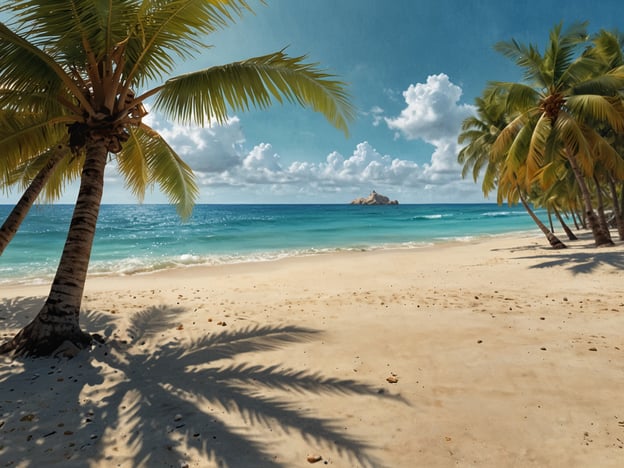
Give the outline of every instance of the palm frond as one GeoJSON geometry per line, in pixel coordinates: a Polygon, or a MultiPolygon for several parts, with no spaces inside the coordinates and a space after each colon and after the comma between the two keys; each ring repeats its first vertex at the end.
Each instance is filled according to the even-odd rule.
{"type": "Polygon", "coordinates": [[[572,89],[572,94],[576,95],[593,94],[607,96],[617,96],[624,87],[624,68],[616,68],[609,72],[578,83],[572,89]]]}
{"type": "Polygon", "coordinates": [[[0,172],[12,169],[32,157],[42,153],[59,143],[68,139],[65,125],[56,123],[56,119],[47,119],[39,116],[9,111],[0,112],[0,148],[2,148],[2,156],[0,160],[0,172]]]}
{"type": "Polygon", "coordinates": [[[540,93],[532,87],[523,83],[499,82],[493,81],[488,83],[487,90],[492,93],[497,93],[502,107],[498,112],[506,114],[508,116],[527,111],[529,109],[537,106],[541,98],[540,93]]]}
{"type": "Polygon", "coordinates": [[[524,125],[513,140],[507,152],[505,160],[505,164],[506,169],[516,174],[525,166],[529,149],[530,148],[533,131],[532,125],[524,125]]]}
{"type": "Polygon", "coordinates": [[[594,163],[591,157],[591,148],[587,140],[583,130],[578,121],[565,111],[560,112],[553,128],[565,149],[568,152],[579,161],[582,170],[585,175],[590,177],[593,175],[594,163]]]}
{"type": "Polygon", "coordinates": [[[620,98],[607,97],[600,95],[596,95],[584,94],[586,95],[571,96],[566,100],[566,105],[571,115],[572,115],[580,121],[586,121],[594,123],[606,123],[617,132],[624,132],[624,107],[620,98]]]}
{"type": "Polygon", "coordinates": [[[131,33],[126,44],[127,62],[125,73],[128,81],[136,82],[137,86],[142,86],[149,80],[161,79],[166,74],[170,74],[175,68],[175,58],[190,58],[207,46],[197,38],[214,32],[232,22],[246,11],[252,11],[246,0],[221,0],[217,1],[193,0],[169,0],[171,1],[144,2],[134,15],[135,24],[131,28],[131,33]]]}
{"type": "Polygon", "coordinates": [[[548,77],[543,74],[542,64],[543,60],[542,56],[534,45],[525,45],[520,43],[514,39],[510,41],[502,41],[495,44],[494,49],[498,52],[511,59],[520,67],[524,70],[524,78],[531,83],[543,86],[548,85],[548,77]]]}
{"type": "Polygon", "coordinates": [[[491,152],[493,159],[498,160],[502,159],[505,155],[516,137],[526,123],[526,116],[522,115],[519,115],[504,128],[501,131],[492,145],[491,152]]]}
{"type": "Polygon", "coordinates": [[[54,58],[43,50],[11,30],[0,22],[0,80],[3,90],[19,92],[45,92],[56,96],[63,87],[87,109],[91,108],[90,104],[81,91],[62,67],[54,58]]]}
{"type": "Polygon", "coordinates": [[[497,187],[498,181],[499,168],[497,164],[489,164],[486,166],[486,170],[483,177],[482,185],[482,189],[484,196],[488,196],[490,191],[494,190],[497,187]]]}
{"type": "Polygon", "coordinates": [[[545,57],[545,67],[550,70],[552,77],[552,84],[557,88],[566,87],[571,77],[580,72],[584,62],[575,59],[580,45],[585,44],[589,38],[586,31],[587,23],[574,23],[562,33],[562,24],[555,26],[551,31],[549,39],[549,45],[545,57]],[[571,73],[571,71],[576,71],[576,73],[571,73]]]}
{"type": "Polygon", "coordinates": [[[146,189],[149,184],[149,177],[147,164],[146,149],[144,145],[148,140],[142,131],[132,129],[130,132],[130,138],[124,145],[121,153],[118,154],[116,159],[119,171],[123,175],[125,182],[127,188],[136,196],[141,204],[144,198],[146,189]]]}
{"type": "Polygon", "coordinates": [[[120,169],[126,178],[127,183],[134,193],[141,197],[147,186],[156,183],[167,196],[170,202],[176,205],[178,212],[183,219],[190,216],[196,199],[199,193],[192,170],[156,132],[146,127],[136,129],[131,129],[131,137],[122,151],[118,155],[118,161],[120,169]],[[144,178],[147,173],[147,179],[133,180],[132,177],[139,175],[144,178]]]}
{"type": "Polygon", "coordinates": [[[310,107],[315,111],[322,113],[331,124],[348,134],[348,122],[354,119],[355,112],[351,104],[343,82],[335,80],[333,76],[318,69],[316,64],[309,64],[304,62],[305,57],[288,57],[283,50],[276,53],[180,76],[167,81],[159,91],[155,107],[169,117],[186,124],[195,123],[203,126],[213,119],[220,123],[227,119],[228,110],[247,110],[251,107],[262,108],[268,107],[273,99],[281,103],[284,99],[291,102],[310,107]]]}
{"type": "Polygon", "coordinates": [[[58,200],[62,195],[67,184],[77,179],[80,175],[83,159],[82,157],[71,154],[68,146],[63,144],[59,144],[51,147],[47,150],[25,161],[10,171],[7,180],[7,185],[17,185],[22,189],[28,187],[32,181],[47,163],[49,159],[55,157],[56,153],[60,151],[62,159],[57,163],[49,177],[40,198],[44,202],[52,202],[58,200]]]}
{"type": "Polygon", "coordinates": [[[589,144],[593,149],[592,156],[595,161],[600,164],[615,177],[619,180],[624,180],[624,158],[597,132],[590,128],[586,133],[589,144]]]}
{"type": "Polygon", "coordinates": [[[624,64],[624,35],[616,31],[611,31],[601,30],[594,36],[593,41],[594,47],[587,50],[585,54],[594,58],[600,61],[604,64],[604,70],[608,71],[624,64]]]}
{"type": "Polygon", "coordinates": [[[528,181],[532,180],[534,176],[538,173],[539,169],[544,165],[547,145],[551,130],[551,123],[549,117],[542,113],[539,117],[532,130],[532,132],[526,160],[527,170],[526,170],[528,181]]]}
{"type": "Polygon", "coordinates": [[[21,30],[26,32],[32,42],[43,48],[49,49],[51,54],[57,57],[64,57],[66,62],[70,63],[84,59],[84,43],[88,44],[97,60],[101,60],[114,45],[127,37],[129,28],[128,19],[135,16],[140,2],[133,0],[106,0],[96,1],[74,0],[70,2],[63,0],[34,1],[30,0],[14,0],[6,9],[14,13],[21,30]]]}

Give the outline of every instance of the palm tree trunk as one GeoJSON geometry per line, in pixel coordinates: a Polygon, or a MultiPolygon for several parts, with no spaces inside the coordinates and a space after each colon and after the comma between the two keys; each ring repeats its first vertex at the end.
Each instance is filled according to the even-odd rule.
{"type": "Polygon", "coordinates": [[[577,216],[574,208],[573,210],[572,208],[571,213],[572,219],[575,225],[575,229],[578,230],[580,230],[579,222],[577,222],[577,216]]]}
{"type": "Polygon", "coordinates": [[[550,228],[550,231],[554,233],[555,232],[553,224],[551,211],[549,207],[547,210],[548,219],[550,228]]]}
{"type": "Polygon", "coordinates": [[[575,156],[569,149],[566,149],[567,158],[577,181],[581,193],[581,197],[584,205],[586,218],[592,233],[596,247],[609,246],[613,246],[614,244],[610,238],[609,234],[604,232],[593,209],[591,201],[591,197],[590,193],[575,156]]]}
{"type": "Polygon", "coordinates": [[[597,197],[598,204],[597,205],[598,218],[601,228],[608,236],[610,241],[611,239],[610,231],[606,217],[604,209],[604,199],[601,186],[599,181],[596,175],[594,173],[594,180],[597,197]]]}
{"type": "Polygon", "coordinates": [[[564,221],[556,207],[553,207],[554,213],[566,234],[569,240],[574,241],[574,240],[578,240],[577,236],[573,233],[564,221]]]}
{"type": "Polygon", "coordinates": [[[8,216],[0,229],[0,257],[14,236],[52,173],[57,165],[65,155],[63,150],[65,146],[59,146],[52,154],[46,164],[35,177],[11,212],[8,216]]]}
{"type": "Polygon", "coordinates": [[[567,247],[564,243],[559,240],[535,214],[530,208],[528,204],[522,194],[519,188],[518,189],[519,196],[523,206],[528,213],[536,224],[545,235],[550,244],[553,249],[562,249],[567,247]]]}
{"type": "Polygon", "coordinates": [[[44,356],[57,353],[62,350],[71,354],[91,344],[92,337],[79,328],[79,313],[101,201],[103,191],[104,173],[107,157],[107,151],[105,142],[89,140],[86,147],[86,157],[81,178],[81,183],[68,234],[60,262],[47,299],[37,316],[9,342],[0,347],[0,353],[13,352],[18,355],[44,356]]]}
{"type": "Polygon", "coordinates": [[[608,175],[608,181],[609,185],[612,199],[613,206],[613,210],[616,222],[619,238],[620,240],[624,240],[624,221],[621,210],[619,205],[617,191],[615,181],[612,175],[608,175]]]}
{"type": "Polygon", "coordinates": [[[620,211],[623,215],[624,217],[624,180],[621,184],[620,199],[620,211]]]}

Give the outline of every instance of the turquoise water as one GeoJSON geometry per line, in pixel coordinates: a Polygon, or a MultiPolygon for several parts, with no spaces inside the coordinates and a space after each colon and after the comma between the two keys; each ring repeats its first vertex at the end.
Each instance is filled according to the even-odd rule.
{"type": "MultiPolygon", "coordinates": [[[[536,229],[531,219],[521,207],[498,206],[493,204],[434,204],[428,205],[366,206],[340,205],[197,205],[190,220],[182,222],[171,205],[102,205],[91,261],[90,274],[120,273],[129,274],[183,266],[277,259],[282,257],[352,249],[373,249],[399,247],[417,247],[447,240],[462,239],[536,229]]],[[[71,217],[72,205],[46,205],[34,207],[18,233],[0,259],[0,282],[20,280],[33,281],[50,279],[56,269],[71,217]]],[[[12,206],[0,206],[0,219],[4,220],[12,206]]]]}

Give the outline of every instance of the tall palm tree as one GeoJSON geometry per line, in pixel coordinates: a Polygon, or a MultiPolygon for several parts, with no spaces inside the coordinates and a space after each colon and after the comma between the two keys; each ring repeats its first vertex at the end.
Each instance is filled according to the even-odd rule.
{"type": "Polygon", "coordinates": [[[283,51],[173,77],[177,58],[187,59],[206,49],[201,38],[229,24],[250,8],[245,0],[111,0],[104,2],[81,0],[14,0],[0,9],[14,14],[12,28],[0,23],[0,111],[20,115],[14,138],[5,144],[2,166],[13,169],[61,142],[66,142],[81,165],[80,186],[67,238],[49,295],[38,315],[9,342],[0,347],[0,352],[37,355],[51,354],[66,341],[78,350],[88,346],[93,338],[79,327],[79,313],[104,185],[104,170],[110,154],[114,154],[128,186],[140,199],[149,185],[158,184],[182,216],[189,216],[198,193],[192,171],[159,134],[142,121],[146,114],[145,100],[154,98],[153,108],[166,117],[185,124],[204,124],[226,121],[229,111],[268,107],[273,100],[294,102],[324,114],[331,124],[346,132],[348,123],[354,116],[344,84],[301,57],[290,57],[283,51]]]}
{"type": "Polygon", "coordinates": [[[526,152],[527,178],[533,181],[549,163],[561,159],[567,160],[577,180],[584,206],[585,212],[597,246],[613,245],[608,235],[602,229],[594,212],[591,195],[585,179],[593,176],[594,160],[598,152],[603,160],[615,161],[620,156],[596,130],[593,124],[603,122],[618,132],[624,131],[624,108],[618,92],[624,87],[624,69],[620,67],[604,73],[604,63],[590,55],[580,53],[581,48],[588,46],[588,37],[585,24],[575,24],[563,32],[561,23],[551,30],[548,45],[542,55],[534,45],[527,46],[514,41],[497,43],[495,49],[512,59],[524,70],[526,83],[492,83],[493,87],[504,90],[507,99],[506,108],[511,120],[500,134],[492,149],[495,156],[510,153],[512,158],[517,158],[515,152],[526,152]]]}
{"type": "Polygon", "coordinates": [[[483,96],[475,99],[477,115],[466,118],[462,124],[462,131],[458,137],[458,144],[465,144],[458,154],[458,163],[463,164],[462,177],[464,177],[472,170],[473,179],[476,182],[482,169],[486,167],[482,182],[482,188],[484,195],[488,195],[491,190],[498,189],[498,204],[502,203],[505,197],[509,203],[516,203],[520,200],[524,208],[532,219],[548,240],[552,248],[560,249],[567,247],[552,231],[547,228],[530,207],[517,179],[516,172],[512,172],[513,184],[499,184],[506,173],[510,174],[504,158],[494,159],[491,152],[492,147],[502,129],[506,125],[504,104],[496,89],[486,89],[483,96]]]}

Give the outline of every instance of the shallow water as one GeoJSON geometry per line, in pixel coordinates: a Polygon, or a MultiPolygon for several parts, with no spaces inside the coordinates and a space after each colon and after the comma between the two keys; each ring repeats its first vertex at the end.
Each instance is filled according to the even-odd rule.
{"type": "MultiPolygon", "coordinates": [[[[335,250],[417,247],[447,240],[457,240],[537,229],[522,207],[499,206],[492,204],[431,204],[425,205],[363,206],[343,205],[197,205],[191,218],[185,222],[179,219],[174,207],[166,205],[102,205],[90,266],[90,274],[115,272],[128,274],[189,265],[226,263],[275,259],[287,256],[311,254],[335,250]]],[[[54,274],[60,256],[72,213],[72,205],[45,205],[34,207],[18,233],[0,259],[0,282],[20,280],[29,281],[46,280],[54,274]]],[[[0,208],[0,218],[4,219],[12,207],[3,204],[0,208]]]]}

